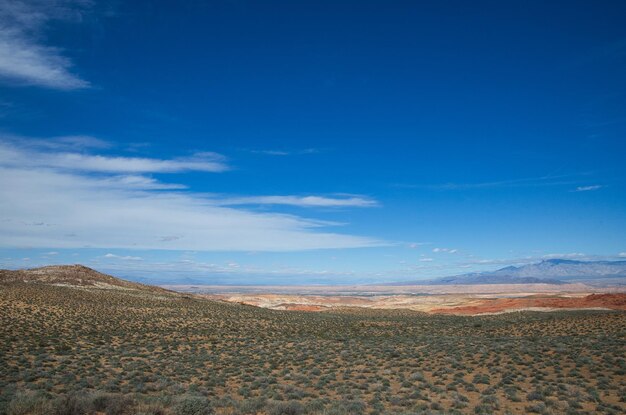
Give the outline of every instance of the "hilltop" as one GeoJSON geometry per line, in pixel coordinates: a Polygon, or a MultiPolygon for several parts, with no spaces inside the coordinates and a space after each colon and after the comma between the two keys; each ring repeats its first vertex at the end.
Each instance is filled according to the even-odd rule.
{"type": "Polygon", "coordinates": [[[158,293],[173,293],[173,292],[159,287],[132,282],[99,272],[91,268],[78,264],[72,265],[53,265],[36,268],[19,270],[0,270],[0,283],[10,283],[14,282],[43,284],[63,286],[104,289],[131,290],[148,291],[158,293]]]}

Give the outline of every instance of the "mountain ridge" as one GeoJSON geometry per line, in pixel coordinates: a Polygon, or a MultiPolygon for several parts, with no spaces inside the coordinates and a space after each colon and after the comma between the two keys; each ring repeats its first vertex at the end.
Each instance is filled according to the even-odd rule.
{"type": "Polygon", "coordinates": [[[383,285],[451,285],[455,284],[462,285],[485,284],[535,284],[539,283],[552,284],[564,284],[573,280],[591,280],[609,278],[626,278],[626,261],[583,261],[556,258],[542,260],[541,262],[516,266],[509,266],[493,271],[470,273],[425,280],[401,281],[383,285]]]}

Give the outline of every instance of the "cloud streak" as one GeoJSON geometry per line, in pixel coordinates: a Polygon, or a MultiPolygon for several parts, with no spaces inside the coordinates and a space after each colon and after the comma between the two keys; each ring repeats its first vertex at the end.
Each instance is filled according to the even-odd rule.
{"type": "Polygon", "coordinates": [[[247,150],[252,153],[267,155],[272,156],[283,156],[298,155],[315,154],[320,152],[320,150],[313,148],[305,148],[307,149],[295,150],[279,150],[275,149],[263,150],[247,150]]]}
{"type": "Polygon", "coordinates": [[[400,188],[445,191],[470,190],[476,190],[498,188],[535,187],[562,186],[580,183],[574,179],[583,175],[548,175],[544,176],[506,180],[483,182],[469,183],[456,183],[424,184],[395,184],[394,186],[400,188]]]}
{"type": "Polygon", "coordinates": [[[587,186],[578,186],[575,190],[575,192],[584,192],[597,190],[602,188],[605,186],[599,185],[589,185],[587,186]]]}
{"type": "MultiPolygon", "coordinates": [[[[96,149],[107,149],[113,147],[112,143],[106,141],[98,138],[86,135],[73,135],[71,136],[64,136],[42,139],[33,139],[29,140],[32,146],[47,149],[59,151],[61,150],[70,151],[96,149]]],[[[18,141],[19,137],[15,137],[14,140],[18,141]]]]}
{"type": "Polygon", "coordinates": [[[136,256],[122,256],[110,253],[104,254],[104,258],[111,259],[117,259],[125,261],[141,261],[144,259],[143,258],[136,256]]]}
{"type": "Polygon", "coordinates": [[[433,248],[432,251],[434,253],[445,253],[454,254],[458,252],[458,250],[457,249],[445,248],[441,248],[435,247],[437,248],[433,248]]]}
{"type": "MultiPolygon", "coordinates": [[[[371,238],[325,231],[326,227],[338,225],[330,222],[277,213],[257,212],[230,206],[206,195],[184,190],[184,186],[164,183],[142,175],[117,173],[124,172],[177,172],[186,170],[221,171],[224,167],[214,168],[209,159],[217,157],[212,153],[200,154],[191,159],[162,160],[103,156],[72,153],[45,153],[0,142],[0,218],[0,246],[12,248],[26,247],[53,248],[153,249],[213,251],[290,251],[368,247],[386,245],[381,241],[371,238]]],[[[352,206],[373,204],[369,199],[354,197],[338,198],[282,196],[267,196],[256,202],[303,204],[313,206],[352,206]]]]}
{"type": "Polygon", "coordinates": [[[5,0],[0,3],[0,78],[11,85],[33,85],[50,88],[65,90],[77,89],[89,87],[89,83],[71,72],[72,64],[71,60],[64,56],[61,49],[41,44],[41,33],[45,28],[47,23],[52,20],[67,20],[81,13],[81,6],[86,3],[68,0],[64,1],[39,1],[5,0]]]}
{"type": "Polygon", "coordinates": [[[303,207],[326,207],[330,208],[345,207],[374,207],[379,205],[377,201],[363,196],[337,197],[313,196],[307,196],[279,195],[273,196],[252,196],[229,198],[219,200],[218,204],[225,205],[285,205],[303,207]]]}
{"type": "MultiPolygon", "coordinates": [[[[41,140],[26,142],[28,143],[22,146],[0,141],[0,158],[5,166],[16,166],[41,167],[88,172],[111,173],[172,173],[190,171],[215,172],[222,172],[229,169],[225,157],[217,153],[209,152],[197,153],[190,157],[171,159],[164,159],[95,155],[76,152],[61,152],[41,151],[35,147],[42,147],[41,140]]],[[[47,147],[53,148],[57,142],[53,141],[53,144],[47,147]]]]}

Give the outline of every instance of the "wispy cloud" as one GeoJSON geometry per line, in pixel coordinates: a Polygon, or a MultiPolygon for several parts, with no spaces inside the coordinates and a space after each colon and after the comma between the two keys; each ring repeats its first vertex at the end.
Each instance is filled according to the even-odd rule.
{"type": "Polygon", "coordinates": [[[254,153],[261,154],[276,156],[286,156],[291,154],[290,152],[279,150],[251,150],[250,152],[254,153]]]}
{"type": "Polygon", "coordinates": [[[536,177],[516,179],[470,183],[456,183],[452,182],[448,183],[430,184],[396,184],[393,186],[401,188],[443,191],[466,190],[474,190],[496,188],[525,187],[536,187],[557,186],[572,185],[580,182],[580,178],[583,174],[578,175],[549,175],[536,177]]]}
{"type": "Polygon", "coordinates": [[[604,187],[603,185],[589,185],[587,186],[578,186],[575,190],[575,192],[581,192],[592,191],[600,189],[604,187]]]}
{"type": "Polygon", "coordinates": [[[167,190],[186,189],[187,186],[175,183],[165,183],[150,177],[139,175],[117,175],[94,180],[94,186],[100,187],[124,189],[147,190],[167,190]]]}
{"type": "Polygon", "coordinates": [[[197,153],[191,156],[172,159],[164,159],[95,155],[86,153],[45,151],[36,147],[47,146],[53,148],[58,141],[45,142],[42,144],[41,140],[24,140],[20,146],[8,141],[0,141],[0,157],[4,165],[15,166],[45,167],[58,169],[107,173],[169,173],[189,171],[222,172],[229,169],[225,157],[217,153],[209,152],[197,153]]]}
{"type": "Polygon", "coordinates": [[[143,258],[136,256],[122,256],[110,253],[104,254],[104,258],[111,259],[117,259],[127,261],[141,261],[144,259],[143,258]]]}
{"type": "Polygon", "coordinates": [[[198,153],[190,157],[171,159],[162,159],[131,157],[114,157],[73,153],[60,153],[41,157],[38,164],[50,167],[97,172],[120,173],[168,173],[189,171],[222,172],[229,169],[220,155],[213,153],[198,153]]]}
{"type": "Polygon", "coordinates": [[[415,249],[416,249],[422,246],[429,245],[432,243],[430,242],[412,242],[407,244],[408,248],[415,249]]]}
{"type": "Polygon", "coordinates": [[[96,149],[98,150],[111,148],[113,144],[107,141],[95,137],[84,135],[72,135],[70,136],[64,136],[41,139],[35,139],[29,140],[33,146],[57,150],[81,150],[96,149]]]}
{"type": "Polygon", "coordinates": [[[30,1],[20,0],[2,0],[0,4],[0,78],[11,84],[32,85],[64,90],[84,88],[89,86],[88,82],[71,72],[72,64],[71,60],[64,56],[61,49],[43,44],[42,39],[42,33],[46,28],[47,23],[53,20],[67,20],[74,19],[81,14],[89,2],[68,0],[34,0],[30,1]]]}
{"type": "Polygon", "coordinates": [[[328,207],[332,208],[339,207],[374,207],[379,205],[377,201],[363,196],[337,197],[316,196],[271,195],[267,196],[253,196],[239,197],[220,199],[217,203],[224,205],[253,205],[257,204],[270,205],[286,205],[302,207],[328,207]]]}
{"type": "MultiPolygon", "coordinates": [[[[267,212],[255,212],[221,203],[219,199],[187,190],[181,185],[163,183],[135,172],[222,171],[225,166],[214,153],[200,154],[191,159],[159,160],[49,151],[45,152],[0,142],[0,218],[0,247],[74,248],[195,250],[200,251],[284,251],[381,246],[384,242],[371,238],[323,231],[336,223],[290,215],[267,212]]],[[[308,199],[294,196],[265,196],[269,198],[255,201],[271,204],[288,203],[321,206],[342,204],[346,206],[371,205],[369,199],[354,197],[327,198],[312,196],[308,199]]]]}
{"type": "Polygon", "coordinates": [[[543,260],[556,259],[565,259],[580,260],[584,261],[589,260],[608,260],[615,259],[615,256],[606,256],[590,255],[578,252],[571,252],[567,253],[551,253],[540,255],[532,255],[514,258],[480,259],[474,259],[461,263],[464,265],[497,265],[502,266],[517,265],[521,265],[539,262],[543,260]]]}
{"type": "Polygon", "coordinates": [[[581,259],[586,257],[587,255],[583,253],[579,253],[576,252],[572,253],[553,253],[544,255],[540,258],[547,259],[581,259]]]}
{"type": "Polygon", "coordinates": [[[247,150],[252,153],[268,155],[273,156],[281,156],[298,155],[302,155],[319,153],[320,151],[319,149],[311,148],[305,148],[307,149],[293,150],[281,150],[275,149],[263,150],[254,149],[252,150],[247,150]]]}
{"type": "Polygon", "coordinates": [[[457,249],[445,248],[439,248],[437,247],[433,249],[432,252],[437,253],[445,253],[454,254],[458,252],[458,250],[457,249]]]}
{"type": "Polygon", "coordinates": [[[329,223],[283,214],[250,212],[246,210],[215,206],[201,196],[192,193],[156,192],[128,188],[102,187],[91,177],[45,169],[28,169],[0,166],[0,214],[5,220],[0,223],[0,245],[6,247],[78,248],[83,247],[193,250],[206,251],[292,251],[312,249],[380,246],[382,242],[369,238],[320,231],[329,223]],[[26,222],[51,223],[51,226],[25,226],[26,222]]]}

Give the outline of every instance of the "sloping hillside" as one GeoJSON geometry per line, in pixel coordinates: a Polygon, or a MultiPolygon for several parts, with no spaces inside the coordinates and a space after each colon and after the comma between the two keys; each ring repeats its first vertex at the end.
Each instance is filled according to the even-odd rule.
{"type": "Polygon", "coordinates": [[[326,313],[270,310],[185,296],[154,295],[127,289],[87,289],[37,283],[9,282],[0,285],[0,415],[100,414],[219,415],[252,414],[339,415],[374,414],[385,415],[429,413],[465,414],[594,413],[625,414],[623,353],[626,313],[602,311],[509,314],[473,317],[432,315],[404,310],[344,309],[326,313]]]}
{"type": "Polygon", "coordinates": [[[131,282],[108,275],[82,265],[77,264],[75,265],[56,265],[30,269],[20,270],[0,270],[0,283],[18,282],[68,286],[97,288],[102,289],[114,289],[137,290],[164,293],[174,293],[170,291],[159,287],[131,282]]]}

